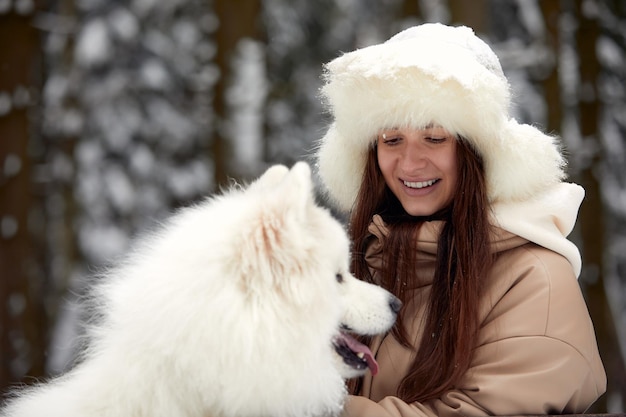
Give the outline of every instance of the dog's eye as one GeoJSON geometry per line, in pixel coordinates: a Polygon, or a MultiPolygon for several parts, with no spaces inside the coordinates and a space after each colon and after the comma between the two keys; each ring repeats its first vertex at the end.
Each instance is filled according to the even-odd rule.
{"type": "Polygon", "coordinates": [[[337,272],[336,277],[337,282],[342,283],[344,279],[343,280],[343,275],[339,273],[338,274],[337,272]]]}

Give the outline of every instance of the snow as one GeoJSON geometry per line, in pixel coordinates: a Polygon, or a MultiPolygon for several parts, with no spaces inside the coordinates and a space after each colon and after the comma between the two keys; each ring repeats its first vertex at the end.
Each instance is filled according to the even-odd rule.
{"type": "Polygon", "coordinates": [[[0,14],[7,13],[11,10],[11,0],[0,0],[0,14]]]}
{"type": "Polygon", "coordinates": [[[52,107],[59,106],[67,93],[69,81],[67,77],[57,74],[53,74],[47,78],[43,90],[43,95],[44,105],[48,107],[52,107]]]}
{"type": "Polygon", "coordinates": [[[4,239],[9,239],[15,236],[17,233],[19,226],[17,219],[13,216],[9,215],[4,215],[0,220],[0,236],[4,239]]]}
{"type": "Polygon", "coordinates": [[[167,166],[163,167],[165,180],[169,188],[177,198],[183,200],[192,198],[208,188],[212,179],[208,172],[206,162],[201,160],[192,162],[184,167],[167,166]]]}
{"type": "Polygon", "coordinates": [[[78,231],[78,239],[82,249],[89,258],[98,265],[105,265],[118,257],[128,249],[130,239],[127,232],[114,223],[101,222],[103,223],[82,224],[78,231]]]}
{"type": "Polygon", "coordinates": [[[15,11],[19,14],[24,16],[29,15],[35,10],[35,5],[33,0],[16,0],[14,6],[15,11]]]}
{"type": "Polygon", "coordinates": [[[106,22],[101,19],[92,19],[84,28],[81,35],[78,38],[76,50],[76,59],[79,64],[89,66],[93,66],[104,63],[111,58],[112,53],[112,48],[109,31],[106,25],[106,22]]]}
{"type": "Polygon", "coordinates": [[[10,112],[12,108],[12,104],[11,97],[9,93],[4,91],[0,91],[0,116],[4,116],[10,112]]]}
{"type": "Polygon", "coordinates": [[[139,35],[140,31],[139,23],[136,17],[127,9],[123,7],[118,7],[112,11],[108,17],[107,22],[111,29],[112,34],[123,41],[132,41],[139,35]]]}
{"type": "Polygon", "coordinates": [[[105,167],[103,174],[104,190],[108,194],[109,200],[114,210],[122,215],[131,213],[136,205],[136,195],[135,188],[125,171],[121,166],[111,164],[105,167]]]}
{"type": "Polygon", "coordinates": [[[24,87],[25,86],[17,85],[13,93],[13,104],[14,108],[21,109],[19,108],[24,108],[31,104],[32,102],[31,94],[28,88],[24,87]]]}
{"type": "Polygon", "coordinates": [[[155,99],[147,102],[147,109],[148,121],[153,123],[153,125],[158,126],[157,135],[164,135],[164,140],[161,142],[162,146],[174,151],[189,149],[193,144],[192,139],[195,133],[195,129],[194,122],[167,101],[162,99],[155,99]]]}
{"type": "Polygon", "coordinates": [[[94,127],[98,129],[101,133],[102,138],[111,152],[124,152],[132,141],[132,136],[139,127],[142,121],[133,114],[134,110],[129,103],[119,102],[116,107],[110,106],[103,107],[97,112],[93,116],[92,122],[94,127]]]}
{"type": "Polygon", "coordinates": [[[157,167],[157,162],[153,154],[145,144],[138,144],[130,153],[129,170],[136,176],[140,178],[147,178],[151,173],[155,171],[157,167]]]}
{"type": "Polygon", "coordinates": [[[450,19],[450,13],[446,6],[441,1],[437,0],[423,0],[419,2],[421,7],[421,11],[424,16],[424,20],[427,22],[437,22],[448,23],[450,19]]]}
{"type": "Polygon", "coordinates": [[[22,161],[19,156],[13,153],[10,153],[5,156],[4,163],[2,174],[3,173],[5,178],[9,178],[14,176],[18,174],[21,170],[22,166],[22,161]]]}
{"type": "Polygon", "coordinates": [[[623,66],[625,59],[624,55],[625,51],[612,39],[608,37],[603,37],[598,40],[597,50],[599,62],[606,68],[616,72],[624,72],[623,66]]]}
{"type": "Polygon", "coordinates": [[[226,95],[231,117],[226,124],[226,137],[231,139],[236,157],[235,166],[244,167],[248,170],[247,175],[254,175],[261,170],[258,165],[263,159],[263,109],[266,99],[267,92],[269,87],[266,82],[264,49],[262,43],[248,39],[244,39],[239,42],[232,62],[233,82],[226,95]]]}

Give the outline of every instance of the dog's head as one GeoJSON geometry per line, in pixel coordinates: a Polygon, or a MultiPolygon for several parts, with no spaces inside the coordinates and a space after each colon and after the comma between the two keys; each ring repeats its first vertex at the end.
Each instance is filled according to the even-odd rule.
{"type": "Polygon", "coordinates": [[[283,166],[273,166],[246,189],[244,193],[257,195],[250,202],[255,205],[254,214],[248,219],[240,242],[241,256],[237,265],[241,288],[252,303],[260,307],[272,304],[281,308],[283,326],[290,327],[296,346],[318,344],[317,352],[324,352],[324,343],[334,357],[334,368],[343,379],[363,375],[368,369],[375,374],[378,368],[371,351],[349,334],[372,335],[387,332],[394,323],[401,304],[398,299],[383,289],[356,279],[349,271],[350,243],[342,224],[326,209],[316,204],[310,167],[301,161],[290,170],[283,166]]]}

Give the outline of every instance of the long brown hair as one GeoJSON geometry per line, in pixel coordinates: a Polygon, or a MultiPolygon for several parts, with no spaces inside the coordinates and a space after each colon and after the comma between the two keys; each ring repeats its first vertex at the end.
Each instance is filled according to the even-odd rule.
{"type": "MultiPolygon", "coordinates": [[[[382,265],[379,284],[391,291],[405,303],[409,301],[402,282],[412,282],[416,274],[417,230],[426,220],[437,219],[444,220],[438,243],[436,266],[423,334],[433,337],[423,337],[416,347],[407,332],[405,324],[408,319],[401,312],[391,334],[404,346],[416,349],[416,357],[398,389],[397,395],[406,402],[423,401],[438,397],[456,383],[469,367],[478,332],[478,311],[482,280],[493,262],[489,242],[490,232],[489,209],[482,158],[464,138],[457,138],[456,157],[459,171],[456,189],[450,206],[428,218],[412,217],[405,212],[397,199],[386,185],[379,168],[375,145],[369,152],[363,179],[350,219],[350,234],[354,244],[352,271],[356,276],[367,281],[372,279],[364,254],[369,240],[368,227],[374,214],[381,214],[390,231],[383,244],[382,265]]],[[[357,393],[360,383],[352,383],[350,388],[357,393]]]]}

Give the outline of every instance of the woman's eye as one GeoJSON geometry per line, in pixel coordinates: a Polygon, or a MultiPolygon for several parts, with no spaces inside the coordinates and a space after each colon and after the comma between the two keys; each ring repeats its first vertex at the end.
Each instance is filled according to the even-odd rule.
{"type": "Polygon", "coordinates": [[[426,137],[426,140],[432,143],[441,143],[445,142],[447,138],[445,137],[426,137]]]}
{"type": "Polygon", "coordinates": [[[401,141],[401,138],[396,136],[389,136],[383,135],[381,138],[382,143],[386,144],[387,145],[392,145],[396,144],[401,141]]]}

